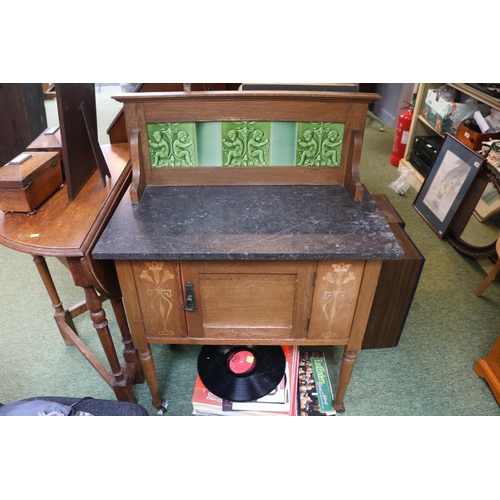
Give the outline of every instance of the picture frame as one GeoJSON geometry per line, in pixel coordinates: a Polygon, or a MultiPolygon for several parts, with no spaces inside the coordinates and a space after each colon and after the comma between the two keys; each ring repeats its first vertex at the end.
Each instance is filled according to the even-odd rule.
{"type": "Polygon", "coordinates": [[[445,238],[460,208],[485,162],[484,158],[454,137],[446,133],[440,149],[422,186],[414,202],[413,206],[441,239],[445,238]]]}

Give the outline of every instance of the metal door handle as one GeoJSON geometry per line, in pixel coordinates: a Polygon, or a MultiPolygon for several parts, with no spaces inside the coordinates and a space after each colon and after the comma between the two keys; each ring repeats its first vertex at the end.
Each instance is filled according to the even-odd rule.
{"type": "Polygon", "coordinates": [[[183,307],[184,311],[191,312],[197,310],[196,302],[195,298],[194,289],[194,283],[190,282],[186,282],[185,284],[186,300],[183,307]]]}

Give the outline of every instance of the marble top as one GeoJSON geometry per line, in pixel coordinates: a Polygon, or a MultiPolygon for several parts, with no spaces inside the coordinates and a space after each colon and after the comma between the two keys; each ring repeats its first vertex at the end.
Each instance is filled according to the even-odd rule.
{"type": "Polygon", "coordinates": [[[258,260],[403,259],[404,252],[366,188],[363,202],[354,203],[343,186],[246,186],[147,186],[139,204],[132,205],[127,192],[91,253],[97,259],[130,260],[258,260]]]}

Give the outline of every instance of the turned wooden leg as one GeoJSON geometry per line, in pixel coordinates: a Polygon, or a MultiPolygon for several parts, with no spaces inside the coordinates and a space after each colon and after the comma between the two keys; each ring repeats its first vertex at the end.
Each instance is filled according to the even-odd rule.
{"type": "Polygon", "coordinates": [[[145,377],[152,396],[152,404],[154,407],[159,409],[163,407],[163,402],[159,394],[159,389],[157,379],[156,371],[152,354],[151,349],[149,344],[145,344],[144,346],[138,347],[139,355],[142,367],[143,368],[145,377]]]}
{"type": "Polygon", "coordinates": [[[126,375],[119,361],[113,342],[108,325],[105,312],[102,307],[102,303],[100,297],[92,286],[84,287],[87,306],[94,326],[99,336],[102,345],[110,366],[113,377],[112,387],[118,400],[121,401],[136,402],[136,400],[131,381],[126,375]]]}
{"type": "Polygon", "coordinates": [[[66,333],[63,324],[67,325],[73,332],[77,333],[70,311],[64,308],[60,299],[46,262],[45,257],[34,255],[33,259],[50,298],[52,305],[55,311],[54,318],[59,330],[66,345],[74,345],[74,343],[66,333]]]}
{"type": "Polygon", "coordinates": [[[341,413],[345,411],[343,400],[346,390],[350,381],[354,365],[358,351],[348,351],[346,346],[343,356],[340,369],[337,393],[333,403],[334,408],[337,412],[341,413]]]}
{"type": "Polygon", "coordinates": [[[123,356],[126,362],[128,374],[132,379],[134,383],[144,383],[144,377],[138,353],[134,345],[129,328],[124,308],[122,298],[118,299],[110,299],[117,322],[121,333],[122,341],[124,345],[123,356]]]}
{"type": "Polygon", "coordinates": [[[500,271],[500,257],[498,261],[476,291],[476,296],[481,296],[484,291],[493,280],[500,271]]]}

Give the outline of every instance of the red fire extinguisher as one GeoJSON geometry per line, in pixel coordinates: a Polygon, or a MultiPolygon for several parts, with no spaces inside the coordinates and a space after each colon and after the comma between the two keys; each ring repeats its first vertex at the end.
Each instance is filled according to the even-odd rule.
{"type": "Polygon", "coordinates": [[[407,101],[402,101],[409,105],[398,109],[401,110],[406,110],[399,115],[392,152],[390,157],[390,161],[393,166],[398,166],[400,160],[404,157],[413,113],[414,106],[407,101]]]}

